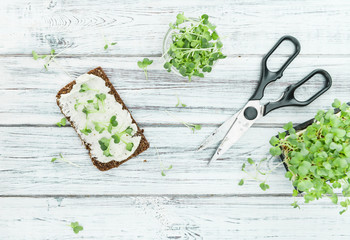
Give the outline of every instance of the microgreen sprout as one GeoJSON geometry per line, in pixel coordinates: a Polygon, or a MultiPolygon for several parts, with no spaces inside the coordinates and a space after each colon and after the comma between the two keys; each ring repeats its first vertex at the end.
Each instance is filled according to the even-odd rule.
{"type": "MultiPolygon", "coordinates": [[[[104,137],[99,140],[100,147],[103,152],[104,155],[108,157],[112,155],[109,150],[111,141],[113,138],[113,142],[117,144],[121,141],[125,144],[125,149],[129,151],[131,151],[134,146],[134,144],[130,142],[130,143],[127,142],[122,139],[122,136],[126,134],[130,135],[131,137],[133,129],[131,127],[127,127],[124,131],[115,133],[109,138],[104,137]]],[[[112,128],[117,126],[118,124],[114,117],[112,117],[110,121],[111,122],[108,127],[109,129],[111,125],[111,129],[112,128]]],[[[108,130],[110,133],[112,132],[108,130]]]]}
{"type": "Polygon", "coordinates": [[[59,128],[60,127],[67,125],[66,124],[66,118],[62,118],[59,123],[58,121],[56,124],[59,128]]]}
{"type": "Polygon", "coordinates": [[[77,100],[76,98],[76,105],[75,103],[74,108],[77,112],[78,111],[78,107],[84,103],[79,102],[78,98],[77,100]]]}
{"type": "Polygon", "coordinates": [[[103,155],[104,155],[108,157],[109,157],[113,155],[109,152],[110,146],[110,141],[112,140],[105,137],[104,137],[102,138],[98,141],[100,145],[101,150],[103,151],[103,155]]]}
{"type": "Polygon", "coordinates": [[[104,102],[106,98],[106,94],[102,93],[98,94],[95,95],[95,96],[100,103],[101,103],[103,110],[104,112],[105,110],[105,102],[104,102]]]}
{"type": "Polygon", "coordinates": [[[65,159],[61,153],[60,152],[59,157],[55,157],[51,159],[51,161],[52,163],[58,160],[65,162],[74,166],[79,167],[78,165],[73,163],[70,161],[65,159]]]}
{"type": "Polygon", "coordinates": [[[113,46],[117,44],[117,42],[110,42],[105,38],[107,37],[103,36],[105,42],[104,49],[105,50],[106,50],[110,47],[108,46],[113,46]]]}
{"type": "Polygon", "coordinates": [[[87,127],[87,124],[86,124],[84,129],[81,129],[80,132],[86,135],[88,135],[93,131],[87,127]]]}
{"type": "Polygon", "coordinates": [[[188,128],[192,130],[192,131],[194,134],[196,130],[201,130],[201,128],[202,128],[200,124],[194,124],[186,122],[179,118],[167,111],[164,111],[170,116],[171,116],[177,120],[181,123],[188,128]]]}
{"type": "Polygon", "coordinates": [[[134,145],[134,144],[130,142],[131,143],[125,143],[127,142],[123,141],[126,145],[125,149],[126,147],[126,150],[131,151],[134,145]]]}
{"type": "MultiPolygon", "coordinates": [[[[47,72],[49,65],[53,62],[54,62],[59,66],[61,67],[61,65],[54,59],[64,52],[64,50],[57,54],[56,53],[56,52],[53,48],[50,52],[50,54],[45,55],[41,55],[37,54],[37,52],[33,50],[32,53],[32,55],[34,60],[43,59],[45,61],[44,66],[47,72]]],[[[70,76],[64,69],[62,69],[66,74],[70,76]]]]}
{"type": "Polygon", "coordinates": [[[79,225],[79,223],[77,222],[71,222],[70,226],[74,232],[76,234],[77,234],[81,231],[83,230],[83,226],[79,225]]]}
{"type": "Polygon", "coordinates": [[[102,133],[106,128],[106,124],[105,124],[101,122],[94,121],[92,122],[94,125],[94,127],[97,132],[102,133]]]}
{"type": "Polygon", "coordinates": [[[153,63],[153,60],[149,60],[148,58],[144,58],[142,61],[138,61],[137,64],[139,68],[143,69],[143,70],[145,74],[146,79],[148,80],[147,67],[153,63]]]}
{"type": "Polygon", "coordinates": [[[81,84],[79,92],[95,91],[99,92],[97,91],[100,91],[96,89],[92,89],[87,85],[89,84],[84,83],[82,84],[81,84]]]}
{"type": "Polygon", "coordinates": [[[86,118],[88,118],[88,115],[94,113],[98,112],[98,110],[94,109],[90,109],[86,106],[84,106],[84,109],[83,107],[82,112],[86,114],[86,118]]]}
{"type": "Polygon", "coordinates": [[[165,173],[170,170],[172,169],[172,165],[171,165],[167,168],[163,168],[161,172],[162,177],[163,176],[167,176],[166,175],[165,173]]]}
{"type": "Polygon", "coordinates": [[[187,105],[182,103],[179,98],[180,97],[176,96],[177,98],[177,105],[176,103],[175,107],[186,107],[187,105]]]}
{"type": "Polygon", "coordinates": [[[166,172],[172,169],[173,166],[171,164],[169,167],[165,167],[161,159],[160,160],[160,155],[157,147],[155,147],[158,160],[159,160],[161,169],[161,174],[162,176],[166,176],[166,172]]]}
{"type": "MultiPolygon", "coordinates": [[[[295,197],[301,192],[306,203],[319,199],[323,197],[328,197],[334,205],[339,203],[343,209],[340,214],[345,213],[350,205],[350,165],[349,161],[350,155],[350,106],[336,99],[331,106],[340,110],[336,115],[333,109],[326,112],[321,110],[317,112],[314,123],[310,124],[307,128],[301,131],[296,131],[291,122],[287,123],[284,127],[285,132],[282,132],[270,139],[270,155],[275,156],[284,155],[284,160],[274,168],[267,172],[263,171],[261,167],[261,161],[257,163],[248,158],[248,164],[254,166],[256,174],[252,175],[245,170],[246,165],[242,165],[242,171],[246,173],[249,177],[259,181],[261,189],[265,191],[269,188],[266,185],[267,176],[277,167],[284,163],[288,169],[285,175],[292,183],[294,188],[292,196],[295,197]],[[336,193],[336,189],[341,189],[343,200],[339,201],[336,193]],[[264,180],[258,177],[264,176],[264,180]]],[[[300,208],[296,201],[291,205],[295,208],[300,208]]],[[[243,185],[242,180],[238,185],[243,185]]]]}
{"type": "Polygon", "coordinates": [[[192,76],[204,77],[204,72],[211,72],[213,64],[219,59],[227,58],[221,51],[223,45],[216,31],[216,27],[209,22],[209,15],[204,14],[199,18],[187,18],[183,13],[179,13],[175,23],[170,23],[170,28],[173,28],[172,38],[172,42],[168,50],[163,54],[168,56],[169,60],[165,62],[164,67],[169,73],[172,67],[176,68],[182,76],[187,77],[191,81],[192,76]]]}

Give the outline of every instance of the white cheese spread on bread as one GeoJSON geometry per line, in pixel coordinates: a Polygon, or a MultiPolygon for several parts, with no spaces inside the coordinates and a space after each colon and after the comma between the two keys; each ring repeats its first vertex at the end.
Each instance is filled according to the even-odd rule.
{"type": "Polygon", "coordinates": [[[90,145],[92,158],[93,156],[100,162],[105,163],[114,160],[119,162],[124,160],[131,156],[139,146],[142,137],[134,135],[138,130],[136,124],[132,123],[132,119],[130,113],[124,109],[122,105],[116,101],[115,96],[109,93],[110,89],[105,85],[105,81],[100,77],[90,74],[83,74],[76,79],[76,83],[68,94],[61,94],[60,103],[63,113],[68,116],[75,126],[81,137],[86,143],[90,145]]]}

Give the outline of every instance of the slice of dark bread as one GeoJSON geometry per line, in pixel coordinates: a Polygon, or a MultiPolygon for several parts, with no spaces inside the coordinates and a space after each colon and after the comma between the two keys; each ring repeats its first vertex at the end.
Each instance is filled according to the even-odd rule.
{"type": "Polygon", "coordinates": [[[124,160],[119,162],[114,160],[106,163],[99,162],[95,157],[92,157],[91,152],[90,144],[86,143],[81,137],[81,135],[78,130],[74,125],[74,123],[70,120],[70,116],[66,116],[63,112],[60,103],[60,99],[62,94],[69,93],[73,87],[76,83],[75,80],[71,82],[64,87],[57,93],[56,98],[57,103],[61,111],[74,129],[77,133],[86,148],[89,152],[90,157],[93,163],[99,170],[104,171],[117,167],[132,158],[138,155],[149,148],[149,143],[146,139],[143,133],[143,130],[141,130],[132,116],[130,112],[119,95],[101,67],[98,67],[88,72],[88,74],[92,74],[97,76],[101,78],[105,81],[105,85],[110,89],[109,94],[112,94],[117,102],[123,106],[123,109],[127,110],[130,114],[133,123],[136,124],[138,130],[136,134],[142,138],[139,145],[135,152],[131,156],[124,160]]]}

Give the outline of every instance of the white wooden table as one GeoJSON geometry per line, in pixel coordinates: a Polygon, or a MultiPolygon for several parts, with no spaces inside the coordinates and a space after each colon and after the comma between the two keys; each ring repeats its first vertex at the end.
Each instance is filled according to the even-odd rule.
{"type": "MultiPolygon", "coordinates": [[[[312,117],[318,109],[328,109],[335,96],[343,101],[350,101],[350,0],[321,1],[317,0],[276,1],[262,0],[213,1],[209,0],[145,1],[82,0],[78,1],[54,0],[2,0],[0,6],[0,239],[228,239],[350,239],[349,214],[338,216],[339,208],[326,199],[309,204],[302,204],[301,210],[291,208],[291,184],[284,178],[284,170],[281,166],[270,178],[270,190],[262,192],[255,181],[247,181],[243,188],[236,185],[241,177],[240,167],[247,157],[259,159],[268,155],[268,139],[280,130],[282,125],[289,121],[300,123],[312,117]],[[63,118],[55,102],[55,96],[58,90],[75,77],[101,65],[143,129],[151,145],[149,150],[118,168],[105,172],[98,171],[92,164],[78,137],[70,126],[59,128],[54,124],[63,118]],[[221,159],[210,167],[205,164],[214,151],[214,147],[201,152],[194,151],[205,137],[233,113],[241,108],[253,92],[259,79],[261,58],[282,35],[294,35],[302,44],[301,54],[287,69],[283,78],[267,89],[273,99],[290,83],[294,83],[316,68],[325,68],[333,77],[333,88],[306,108],[286,108],[273,112],[259,122],[221,159]],[[213,72],[205,78],[188,83],[185,79],[166,72],[162,67],[161,53],[163,37],[177,13],[183,11],[191,17],[207,13],[218,27],[219,33],[224,37],[224,52],[228,57],[217,64],[213,72]],[[56,59],[60,66],[52,64],[46,73],[41,62],[32,60],[31,51],[35,50],[40,54],[46,54],[52,49],[66,52],[56,59]],[[164,112],[168,111],[188,122],[202,124],[202,130],[194,133],[164,112]],[[145,80],[143,71],[138,68],[136,62],[145,56],[155,61],[149,68],[149,80],[145,80]],[[51,158],[60,154],[81,167],[75,167],[63,162],[51,163],[51,158]],[[85,228],[76,236],[68,225],[76,220],[85,228]],[[119,43],[105,51],[103,36],[119,43]],[[174,166],[165,177],[160,175],[162,166],[174,166]],[[175,108],[177,94],[188,107],[175,108]]],[[[305,90],[310,93],[316,89],[317,83],[311,83],[305,90]]]]}

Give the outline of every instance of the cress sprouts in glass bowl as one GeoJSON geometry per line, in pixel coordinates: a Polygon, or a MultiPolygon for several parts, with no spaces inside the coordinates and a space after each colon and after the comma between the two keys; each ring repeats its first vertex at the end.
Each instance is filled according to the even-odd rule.
{"type": "Polygon", "coordinates": [[[187,76],[190,82],[193,76],[200,77],[204,77],[204,73],[208,73],[212,71],[212,69],[217,60],[227,58],[222,52],[223,45],[216,30],[216,26],[210,23],[208,15],[204,14],[199,18],[191,18],[185,17],[183,13],[179,13],[175,23],[169,23],[170,27],[163,41],[163,56],[165,60],[164,68],[169,72],[172,71],[186,78],[187,76]]]}

